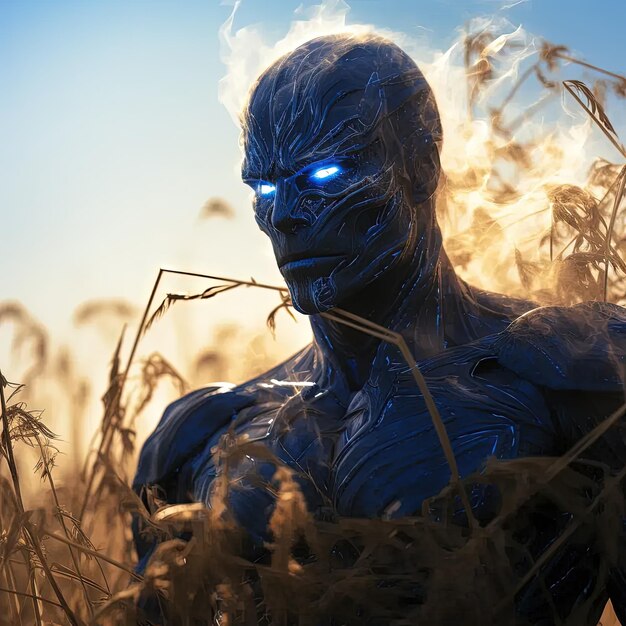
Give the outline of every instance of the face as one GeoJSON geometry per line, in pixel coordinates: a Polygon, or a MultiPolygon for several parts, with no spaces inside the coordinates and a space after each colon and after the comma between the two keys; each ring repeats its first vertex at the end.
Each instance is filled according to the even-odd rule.
{"type": "MultiPolygon", "coordinates": [[[[390,158],[384,138],[380,136],[363,149],[317,158],[314,153],[306,163],[298,163],[290,170],[272,172],[254,171],[244,165],[243,180],[253,189],[255,218],[262,231],[270,238],[278,266],[288,286],[295,309],[307,315],[330,309],[355,296],[405,256],[414,230],[413,212],[408,201],[408,194],[398,178],[394,159],[390,158]]],[[[246,158],[246,164],[255,162],[253,158],[246,158]]]]}
{"type": "Polygon", "coordinates": [[[243,119],[244,163],[241,177],[254,191],[254,212],[258,224],[271,240],[278,266],[288,286],[296,309],[308,315],[355,303],[358,298],[368,299],[367,287],[384,276],[393,266],[412,261],[429,227],[429,211],[422,211],[422,203],[433,194],[438,175],[438,155],[434,144],[441,136],[438,116],[430,88],[412,59],[395,45],[378,37],[354,38],[346,34],[312,39],[270,66],[253,87],[243,119]]]}

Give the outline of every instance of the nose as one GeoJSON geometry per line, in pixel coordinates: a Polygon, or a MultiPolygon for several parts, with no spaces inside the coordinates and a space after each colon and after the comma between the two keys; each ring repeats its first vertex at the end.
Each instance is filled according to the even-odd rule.
{"type": "Polygon", "coordinates": [[[285,179],[279,179],[276,183],[276,188],[273,207],[271,217],[271,224],[276,230],[286,234],[293,234],[300,228],[311,225],[311,218],[303,210],[301,194],[297,189],[296,185],[285,179]]]}

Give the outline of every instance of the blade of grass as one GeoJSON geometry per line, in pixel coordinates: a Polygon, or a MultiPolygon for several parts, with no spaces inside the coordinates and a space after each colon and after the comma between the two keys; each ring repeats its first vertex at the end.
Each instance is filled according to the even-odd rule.
{"type": "Polygon", "coordinates": [[[622,81],[626,81],[626,76],[621,75],[599,67],[571,56],[563,53],[564,52],[557,51],[554,55],[564,60],[571,62],[604,74],[612,77],[618,80],[622,81]]]}
{"type": "MultiPolygon", "coordinates": [[[[24,506],[22,497],[18,471],[16,466],[10,432],[6,402],[4,391],[7,381],[0,370],[0,406],[3,430],[2,437],[4,450],[12,480],[15,498],[15,504],[20,515],[24,516],[24,506]]],[[[39,607],[37,600],[33,600],[33,609],[37,625],[41,624],[41,619],[39,607]]],[[[34,572],[29,559],[25,559],[28,570],[28,576],[32,584],[34,572]]]]}
{"type": "Polygon", "coordinates": [[[59,608],[64,608],[61,604],[52,600],[33,594],[25,592],[21,592],[10,588],[0,587],[0,592],[4,592],[9,593],[13,595],[32,599],[36,601],[56,606],[59,608]]]}
{"type": "Polygon", "coordinates": [[[626,181],[626,164],[620,172],[618,178],[620,181],[618,189],[615,196],[612,212],[606,236],[605,261],[604,284],[603,289],[604,301],[607,302],[608,292],[608,278],[611,249],[611,242],[617,213],[623,197],[626,181]]]}
{"type": "MultiPolygon", "coordinates": [[[[19,602],[17,596],[11,595],[9,599],[9,604],[12,623],[16,624],[21,623],[20,608],[19,602]]],[[[16,591],[16,588],[10,575],[10,571],[7,567],[4,571],[0,572],[0,580],[8,586],[0,588],[0,590],[11,593],[16,591]]]]}
{"type": "Polygon", "coordinates": [[[410,370],[415,381],[422,395],[445,457],[451,472],[451,481],[457,489],[465,510],[471,528],[476,528],[477,525],[466,490],[462,484],[457,462],[447,431],[427,384],[405,340],[402,335],[345,310],[337,308],[321,314],[325,318],[344,324],[397,346],[410,370]]]}
{"type": "Polygon", "coordinates": [[[565,543],[602,501],[608,495],[615,489],[620,486],[626,475],[626,466],[617,475],[608,480],[601,492],[577,520],[573,520],[550,546],[541,555],[509,595],[498,603],[494,610],[495,616],[513,602],[515,597],[549,560],[559,548],[563,546],[565,543]]]}
{"type": "MultiPolygon", "coordinates": [[[[39,591],[35,574],[35,570],[36,569],[32,568],[29,574],[29,581],[32,591],[31,597],[33,602],[33,607],[36,607],[34,613],[36,624],[38,626],[43,626],[42,620],[43,608],[39,591]]],[[[29,564],[30,567],[30,561],[29,564]]]]}
{"type": "Polygon", "coordinates": [[[605,127],[590,108],[578,95],[568,82],[569,81],[563,81],[562,83],[566,89],[570,94],[588,114],[591,119],[592,119],[622,156],[626,158],[626,149],[605,127]]]}
{"type": "Polygon", "coordinates": [[[43,532],[46,536],[56,540],[67,545],[70,545],[79,551],[104,561],[130,574],[135,580],[142,580],[141,576],[135,573],[133,569],[118,561],[107,556],[101,552],[94,550],[88,548],[46,529],[43,532]]]}
{"type": "MultiPolygon", "coordinates": [[[[40,449],[44,472],[49,482],[55,506],[55,514],[66,537],[70,540],[70,534],[65,522],[54,479],[51,472],[44,445],[39,434],[35,432],[35,438],[40,449]]],[[[91,600],[89,596],[86,584],[82,577],[79,563],[76,555],[71,546],[67,546],[73,563],[82,586],[85,600],[90,616],[93,616],[93,608],[91,600]]]]}
{"type": "Polygon", "coordinates": [[[0,370],[0,406],[2,414],[3,436],[3,443],[15,493],[18,510],[23,516],[24,512],[24,505],[21,491],[21,487],[17,467],[15,461],[9,426],[7,409],[4,391],[7,381],[0,370]]]}
{"type": "MultiPolygon", "coordinates": [[[[0,370],[0,403],[2,414],[4,445],[16,495],[16,500],[20,514],[24,515],[25,511],[21,491],[17,467],[15,461],[13,448],[10,434],[7,410],[4,391],[4,388],[7,382],[0,370]]],[[[36,534],[32,528],[30,523],[26,521],[23,528],[24,534],[41,563],[50,584],[70,623],[74,626],[79,626],[79,622],[67,602],[48,566],[46,559],[36,534]]],[[[38,607],[35,612],[38,613],[38,607]]]]}
{"type": "MultiPolygon", "coordinates": [[[[144,332],[157,290],[164,274],[172,274],[203,278],[241,285],[257,287],[276,291],[285,292],[287,288],[264,284],[253,281],[241,281],[236,279],[214,276],[200,273],[160,268],[139,324],[124,371],[117,385],[116,391],[103,418],[103,423],[107,424],[107,429],[102,434],[97,452],[96,459],[107,455],[113,440],[115,429],[112,428],[111,421],[112,412],[119,402],[141,338],[144,332]]],[[[81,508],[78,516],[79,522],[83,519],[100,465],[96,460],[91,469],[86,485],[81,508]]]]}
{"type": "Polygon", "coordinates": [[[103,419],[103,423],[107,424],[107,430],[102,435],[95,462],[92,466],[86,486],[82,505],[78,517],[79,522],[82,522],[97,473],[99,466],[97,460],[108,446],[109,436],[109,432],[111,432],[111,421],[112,409],[119,401],[121,393],[129,372],[131,364],[141,336],[141,331],[146,322],[148,314],[163,274],[163,269],[160,269],[157,276],[147,303],[137,332],[131,349],[126,368],[118,384],[115,395],[107,406],[103,419]]]}

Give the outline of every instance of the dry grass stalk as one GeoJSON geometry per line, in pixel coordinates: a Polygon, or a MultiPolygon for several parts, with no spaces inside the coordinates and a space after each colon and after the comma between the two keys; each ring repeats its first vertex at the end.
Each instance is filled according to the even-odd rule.
{"type": "MultiPolygon", "coordinates": [[[[313,524],[306,514],[295,474],[275,460],[278,504],[270,521],[274,538],[269,566],[255,565],[241,558],[240,533],[228,515],[229,469],[245,452],[272,462],[263,450],[235,437],[221,454],[222,473],[217,479],[210,512],[184,505],[174,516],[153,517],[127,485],[124,468],[134,449],[133,420],[151,398],[157,381],[165,375],[175,381],[183,394],[183,381],[172,366],[157,354],[148,358],[138,380],[141,390],[134,410],[129,405],[126,389],[141,337],[168,306],[180,300],[206,299],[243,285],[278,290],[281,302],[268,316],[268,325],[273,331],[278,310],[290,309],[286,288],[200,274],[160,269],[124,368],[121,364],[121,337],[114,355],[97,450],[85,472],[82,499],[66,510],[53,479],[54,451],[42,422],[22,406],[8,407],[2,392],[3,454],[12,480],[0,476],[0,501],[5,532],[0,541],[0,591],[12,598],[8,607],[13,623],[42,623],[62,615],[72,623],[83,623],[84,608],[94,606],[93,623],[135,623],[134,602],[143,588],[163,594],[183,616],[196,618],[204,610],[221,610],[226,618],[257,623],[253,584],[247,577],[253,569],[265,590],[267,606],[263,610],[283,621],[293,607],[325,614],[347,615],[360,602],[375,611],[384,611],[391,596],[367,597],[381,580],[395,581],[390,589],[402,590],[403,581],[416,580],[415,561],[435,569],[443,606],[456,592],[441,579],[454,579],[452,565],[498,574],[502,580],[490,581],[502,592],[495,602],[477,575],[473,592],[486,604],[509,610],[514,593],[529,581],[558,548],[557,544],[538,558],[520,582],[503,569],[499,543],[504,520],[513,518],[526,500],[558,489],[551,482],[567,479],[580,454],[621,417],[615,413],[562,458],[535,465],[529,460],[490,466],[485,475],[461,481],[447,434],[425,382],[401,337],[339,309],[326,315],[398,347],[423,395],[451,471],[451,487],[432,502],[444,501],[443,510],[459,493],[468,512],[466,483],[492,481],[511,494],[498,521],[481,528],[470,515],[473,534],[455,534],[454,524],[430,524],[427,509],[423,520],[341,520],[313,524]],[[132,573],[129,537],[116,540],[121,560],[97,549],[88,537],[101,533],[97,520],[108,512],[117,516],[117,533],[126,528],[129,510],[145,518],[154,531],[171,540],[162,545],[144,580],[132,573]],[[33,445],[40,451],[40,471],[51,489],[53,517],[44,524],[33,523],[33,512],[25,509],[11,441],[33,445]],[[165,272],[217,280],[220,284],[192,297],[170,294],[148,319],[165,272]],[[327,560],[334,546],[357,537],[361,544],[351,568],[338,569],[327,560]],[[371,562],[387,563],[392,553],[396,563],[413,548],[417,559],[404,571],[372,574],[371,562]],[[296,537],[303,534],[319,559],[317,564],[295,554],[296,537]],[[192,526],[194,539],[186,544],[175,538],[182,525],[192,526]],[[64,550],[65,564],[49,561],[56,545],[64,550]],[[44,571],[45,581],[40,585],[34,573],[44,571]],[[81,510],[77,518],[66,512],[73,508],[81,510]],[[126,589],[129,574],[135,582],[126,589]],[[190,591],[196,604],[187,603],[190,591]]],[[[564,186],[551,190],[553,225],[543,243],[550,246],[550,263],[529,261],[516,251],[515,257],[525,292],[537,291],[554,302],[589,297],[618,301],[626,295],[622,232],[626,219],[621,203],[626,177],[625,168],[601,161],[592,170],[589,183],[603,198],[581,188],[564,186]],[[557,284],[550,293],[546,286],[548,274],[557,284]]],[[[610,89],[618,98],[626,95],[626,78],[571,57],[565,47],[544,44],[539,59],[524,71],[491,116],[492,132],[510,141],[497,157],[524,171],[530,167],[532,144],[515,141],[516,128],[565,87],[622,154],[626,155],[603,105],[602,92],[610,89]],[[545,99],[507,123],[506,110],[523,85],[534,77],[546,91],[545,99]],[[596,83],[590,88],[580,81],[561,82],[552,78],[559,61],[568,61],[604,74],[612,82],[596,83]]],[[[465,44],[470,116],[482,90],[498,77],[497,54],[515,49],[515,41],[501,43],[492,33],[470,34],[465,44]]],[[[47,365],[47,336],[16,304],[0,307],[0,317],[20,323],[19,345],[29,338],[35,343],[37,359],[29,380],[47,365]]],[[[599,503],[612,502],[625,471],[603,483],[590,505],[574,507],[577,515],[557,543],[580,531],[581,522],[598,513],[599,503]]],[[[516,187],[493,168],[494,197],[503,204],[516,199],[516,187]]],[[[407,609],[407,620],[436,623],[445,607],[429,606],[420,613],[407,609]]],[[[471,237],[498,232],[499,224],[488,216],[476,221],[471,237]]],[[[86,309],[85,321],[94,319],[98,311],[86,309]]],[[[310,616],[300,615],[300,624],[310,624],[310,616]]]]}
{"type": "MultiPolygon", "coordinates": [[[[452,481],[456,484],[460,485],[460,477],[455,457],[445,427],[426,383],[402,335],[349,312],[339,309],[333,309],[332,312],[322,313],[322,317],[335,321],[397,346],[411,371],[416,383],[422,394],[440,441],[446,459],[450,468],[452,481]]],[[[281,293],[282,301],[280,305],[269,314],[268,325],[275,325],[274,319],[276,312],[282,308],[287,308],[290,303],[284,288],[261,284],[254,281],[246,281],[217,277],[210,277],[214,280],[226,282],[224,286],[220,285],[208,288],[200,294],[185,296],[170,294],[149,321],[147,327],[162,314],[166,302],[179,300],[186,301],[211,298],[230,289],[241,286],[254,287],[273,290],[281,293]]],[[[459,488],[459,493],[467,512],[471,526],[475,526],[468,497],[464,490],[459,488]]]]}
{"type": "Polygon", "coordinates": [[[572,96],[588,114],[618,151],[622,156],[626,158],[626,148],[618,141],[617,134],[604,109],[591,90],[581,81],[568,80],[570,81],[563,81],[563,85],[572,96]],[[579,95],[583,95],[586,99],[586,103],[579,95]]]}
{"type": "MultiPolygon", "coordinates": [[[[5,398],[4,389],[7,385],[7,381],[0,370],[0,404],[2,412],[3,438],[3,454],[8,464],[13,483],[18,511],[22,518],[22,530],[25,542],[32,548],[45,572],[47,579],[53,590],[69,622],[74,626],[80,626],[74,613],[69,606],[48,565],[44,555],[40,541],[25,511],[18,472],[13,451],[13,445],[8,412],[5,398]]],[[[36,600],[32,603],[39,623],[39,607],[36,600]]]]}
{"type": "Polygon", "coordinates": [[[613,208],[606,236],[605,263],[604,286],[604,300],[607,301],[608,293],[608,283],[609,263],[612,251],[611,242],[613,236],[615,223],[617,216],[619,207],[623,197],[626,181],[626,166],[625,164],[616,180],[619,180],[619,186],[615,196],[613,208]]]}

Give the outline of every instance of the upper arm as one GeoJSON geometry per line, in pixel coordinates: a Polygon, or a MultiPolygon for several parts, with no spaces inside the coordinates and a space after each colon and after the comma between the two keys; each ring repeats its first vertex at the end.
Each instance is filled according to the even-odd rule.
{"type": "Polygon", "coordinates": [[[622,417],[624,404],[624,394],[620,389],[612,392],[596,393],[585,391],[551,392],[551,400],[555,407],[554,414],[564,438],[564,453],[573,452],[578,445],[572,466],[578,467],[584,472],[586,463],[590,468],[596,468],[597,487],[589,497],[588,508],[591,514],[580,521],[594,524],[596,545],[590,550],[596,550],[608,567],[606,590],[612,602],[615,613],[622,623],[626,624],[626,439],[626,418],[622,417]],[[613,425],[604,431],[607,420],[616,421],[613,425]]]}
{"type": "MultiPolygon", "coordinates": [[[[194,391],[169,405],[155,430],[146,441],[141,451],[133,488],[143,502],[148,513],[153,513],[154,501],[149,495],[153,493],[158,496],[159,501],[171,504],[190,501],[191,486],[185,469],[193,457],[206,446],[207,442],[225,430],[241,408],[251,403],[250,395],[235,391],[220,392],[219,388],[211,387],[194,391]]],[[[149,524],[140,514],[134,514],[132,526],[134,539],[139,561],[137,568],[142,571],[157,543],[153,534],[146,532],[149,524]]]]}
{"type": "Polygon", "coordinates": [[[602,573],[600,562],[609,565],[606,589],[612,600],[616,614],[626,625],[626,543],[624,507],[626,492],[623,481],[618,481],[626,465],[626,420],[622,418],[608,429],[603,429],[602,424],[624,405],[624,364],[626,360],[626,312],[622,307],[594,301],[571,307],[543,307],[530,312],[512,323],[506,331],[500,334],[495,343],[498,359],[502,364],[544,389],[559,441],[559,452],[563,454],[573,453],[569,467],[593,477],[594,487],[589,492],[585,506],[589,512],[579,519],[583,512],[577,511],[574,521],[588,526],[595,533],[589,537],[589,549],[601,559],[596,566],[596,577],[602,573]]]}

